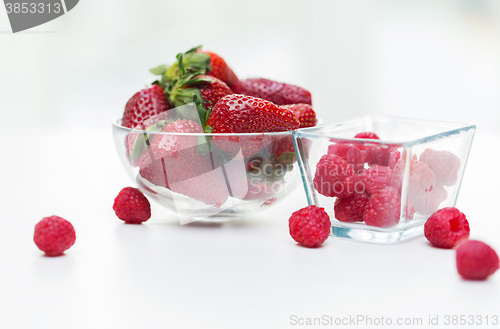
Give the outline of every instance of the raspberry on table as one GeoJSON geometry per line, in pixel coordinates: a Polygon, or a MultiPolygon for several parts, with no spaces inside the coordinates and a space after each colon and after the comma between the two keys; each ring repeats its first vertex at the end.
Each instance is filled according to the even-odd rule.
{"type": "Polygon", "coordinates": [[[351,196],[339,198],[335,201],[334,208],[335,218],[340,221],[345,222],[362,222],[366,206],[368,204],[369,196],[367,193],[355,193],[351,196]]]}
{"type": "Polygon", "coordinates": [[[455,184],[457,180],[458,176],[458,172],[460,168],[460,159],[454,154],[448,151],[438,151],[428,148],[420,155],[420,161],[424,163],[432,170],[435,175],[436,179],[436,183],[447,186],[451,186],[455,184]]]}
{"type": "Polygon", "coordinates": [[[329,236],[331,227],[330,219],[324,208],[320,208],[314,205],[311,205],[294,212],[289,219],[289,226],[290,234],[295,241],[304,246],[312,248],[320,246],[329,236]]]}
{"type": "Polygon", "coordinates": [[[64,251],[68,249],[75,243],[76,237],[75,231],[73,226],[69,221],[57,216],[44,217],[35,227],[34,242],[40,250],[44,251],[47,256],[57,256],[62,255],[64,251]]]}
{"type": "Polygon", "coordinates": [[[499,268],[499,258],[495,250],[485,243],[475,240],[470,240],[460,244],[456,251],[456,263],[458,272],[464,279],[475,280],[485,280],[490,275],[494,274],[499,268]]]}
{"type": "Polygon", "coordinates": [[[424,233],[426,238],[435,246],[441,248],[452,248],[469,239],[470,231],[469,224],[465,215],[456,208],[452,207],[448,207],[438,210],[429,217],[424,226],[424,233]]]}
{"type": "Polygon", "coordinates": [[[127,187],[122,189],[114,201],[113,209],[116,213],[117,217],[129,224],[139,224],[147,220],[151,217],[151,213],[150,204],[148,200],[139,189],[131,187],[127,187]]]}
{"type": "Polygon", "coordinates": [[[330,197],[338,196],[339,197],[352,195],[356,184],[358,182],[358,178],[352,168],[345,160],[338,156],[333,154],[325,154],[320,159],[316,167],[316,171],[313,183],[316,190],[321,194],[330,197]]]}
{"type": "Polygon", "coordinates": [[[371,195],[365,210],[364,219],[365,223],[370,226],[381,227],[389,227],[398,224],[400,219],[400,213],[401,203],[399,191],[395,188],[390,186],[378,191],[375,194],[371,195]]]}

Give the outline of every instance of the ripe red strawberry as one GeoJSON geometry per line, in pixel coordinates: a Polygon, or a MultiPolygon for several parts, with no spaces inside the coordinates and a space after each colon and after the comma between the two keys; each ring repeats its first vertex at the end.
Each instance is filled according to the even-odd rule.
{"type": "Polygon", "coordinates": [[[227,64],[223,58],[216,54],[212,52],[204,50],[198,50],[198,52],[206,54],[210,56],[210,63],[211,69],[206,74],[210,75],[225,82],[229,87],[231,87],[239,82],[239,79],[233,71],[227,64]]]}
{"type": "Polygon", "coordinates": [[[170,108],[165,95],[161,87],[155,84],[138,92],[127,102],[122,119],[122,126],[141,129],[143,121],[162,112],[166,111],[170,108]]]}
{"type": "Polygon", "coordinates": [[[142,177],[156,185],[165,187],[173,191],[215,206],[221,206],[227,199],[229,194],[223,172],[214,167],[209,153],[204,155],[198,153],[198,136],[191,134],[203,132],[201,126],[192,120],[177,120],[163,127],[163,133],[184,133],[182,134],[155,134],[150,137],[150,147],[147,153],[150,161],[145,160],[139,172],[142,177]]]}
{"type": "Polygon", "coordinates": [[[299,120],[300,124],[299,128],[310,127],[315,126],[317,122],[316,115],[311,105],[300,103],[302,104],[297,104],[283,105],[282,107],[287,109],[293,112],[297,118],[299,120]]]}
{"type": "MultiPolygon", "coordinates": [[[[236,94],[226,96],[220,100],[214,107],[208,118],[206,131],[211,131],[214,133],[247,133],[270,132],[279,132],[292,130],[299,127],[299,122],[291,111],[282,108],[268,101],[250,96],[236,94]]],[[[232,154],[237,154],[241,147],[242,155],[246,158],[258,152],[273,139],[269,136],[261,135],[226,136],[214,137],[213,142],[220,148],[232,154]]]]}
{"type": "Polygon", "coordinates": [[[311,93],[305,89],[297,86],[285,83],[273,81],[273,80],[262,78],[254,78],[250,79],[242,80],[231,88],[236,93],[243,94],[260,98],[270,101],[278,105],[297,104],[301,103],[312,104],[311,93]]]}
{"type": "Polygon", "coordinates": [[[187,81],[179,80],[182,85],[177,84],[172,90],[169,97],[172,104],[177,107],[189,103],[193,102],[193,93],[199,93],[206,103],[204,104],[207,109],[211,109],[222,98],[233,93],[231,89],[222,81],[210,75],[199,75],[187,81]]]}

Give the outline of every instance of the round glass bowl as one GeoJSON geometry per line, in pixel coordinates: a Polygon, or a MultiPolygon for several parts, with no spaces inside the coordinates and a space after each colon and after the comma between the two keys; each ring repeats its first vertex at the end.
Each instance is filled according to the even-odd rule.
{"type": "Polygon", "coordinates": [[[300,183],[300,172],[297,165],[292,135],[292,131],[273,133],[225,134],[189,133],[169,133],[155,130],[150,127],[161,125],[164,118],[159,117],[153,122],[149,122],[145,130],[132,129],[120,126],[121,118],[113,121],[113,135],[119,157],[127,173],[142,192],[167,208],[176,212],[181,225],[196,221],[218,221],[240,218],[256,213],[274,206],[289,195],[300,183]]]}

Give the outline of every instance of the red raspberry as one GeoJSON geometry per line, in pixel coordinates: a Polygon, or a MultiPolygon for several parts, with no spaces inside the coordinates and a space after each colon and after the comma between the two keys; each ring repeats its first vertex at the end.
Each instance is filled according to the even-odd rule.
{"type": "Polygon", "coordinates": [[[451,186],[455,184],[457,180],[458,176],[458,172],[460,168],[460,159],[454,154],[450,152],[446,151],[436,151],[432,149],[428,148],[420,156],[420,161],[424,163],[432,170],[436,177],[436,183],[447,186],[451,186]]]}
{"type": "Polygon", "coordinates": [[[380,137],[376,134],[372,132],[362,132],[355,135],[354,138],[372,139],[380,139],[380,137]]]}
{"type": "Polygon", "coordinates": [[[456,261],[458,273],[465,279],[474,280],[485,280],[490,275],[496,272],[499,268],[499,258],[495,250],[483,242],[474,240],[470,240],[461,244],[456,251],[456,261]]]}
{"type": "Polygon", "coordinates": [[[437,211],[441,203],[446,199],[448,195],[446,190],[443,186],[435,184],[430,192],[426,193],[425,197],[419,198],[414,201],[414,207],[416,211],[423,215],[430,215],[437,211]]]}
{"type": "Polygon", "coordinates": [[[393,147],[386,147],[370,146],[372,147],[367,147],[367,151],[373,153],[372,158],[369,162],[369,164],[374,164],[384,166],[389,166],[390,156],[393,151],[393,147]]]}
{"type": "Polygon", "coordinates": [[[328,215],[324,210],[324,208],[319,208],[314,205],[310,205],[295,212],[290,216],[289,223],[290,234],[295,241],[306,247],[318,247],[327,239],[330,233],[331,225],[330,219],[328,215]]]}
{"type": "Polygon", "coordinates": [[[388,187],[390,183],[392,170],[389,167],[383,166],[374,165],[367,169],[363,171],[362,177],[362,181],[364,185],[366,192],[370,194],[373,194],[384,188],[388,187]]]}
{"type": "Polygon", "coordinates": [[[117,217],[129,224],[139,224],[147,220],[151,217],[151,213],[150,204],[148,200],[138,188],[127,187],[122,189],[114,201],[113,209],[116,213],[117,217]]]}
{"type": "Polygon", "coordinates": [[[335,218],[340,221],[345,222],[362,222],[365,210],[367,204],[369,199],[369,195],[365,193],[355,193],[351,196],[347,197],[339,198],[335,201],[334,208],[335,218]]]}
{"type": "Polygon", "coordinates": [[[428,193],[431,192],[436,182],[434,173],[430,170],[428,166],[422,162],[415,160],[411,160],[410,176],[408,190],[408,197],[412,200],[413,204],[417,204],[421,199],[428,197],[428,193]]]}
{"type": "Polygon", "coordinates": [[[400,158],[396,163],[392,171],[390,183],[390,185],[394,187],[399,190],[402,186],[402,183],[404,171],[405,162],[403,158],[400,158]]]}
{"type": "Polygon", "coordinates": [[[401,153],[397,150],[395,150],[390,153],[389,164],[388,163],[389,168],[394,169],[396,165],[400,159],[401,157],[401,153]]]}
{"type": "Polygon", "coordinates": [[[358,179],[351,166],[349,166],[345,160],[338,156],[333,154],[324,154],[316,166],[316,171],[313,183],[316,190],[321,194],[330,197],[336,197],[348,196],[352,194],[358,179]]]}
{"type": "Polygon", "coordinates": [[[371,196],[366,207],[364,218],[365,223],[370,226],[383,227],[389,227],[399,223],[400,217],[400,210],[401,206],[400,195],[397,189],[391,187],[387,187],[380,190],[371,196]]]}
{"type": "Polygon", "coordinates": [[[327,153],[330,154],[336,155],[340,157],[345,159],[348,151],[352,144],[347,143],[343,142],[337,142],[339,143],[329,145],[327,153]]]}
{"type": "Polygon", "coordinates": [[[62,255],[64,251],[68,249],[75,243],[76,237],[74,228],[70,222],[58,216],[44,217],[35,227],[34,241],[38,248],[46,253],[47,256],[57,256],[62,255]]]}
{"type": "Polygon", "coordinates": [[[424,230],[425,237],[435,246],[441,248],[453,248],[469,238],[469,233],[470,231],[469,224],[464,214],[460,212],[457,208],[452,207],[448,207],[439,210],[432,214],[425,223],[424,230]]]}

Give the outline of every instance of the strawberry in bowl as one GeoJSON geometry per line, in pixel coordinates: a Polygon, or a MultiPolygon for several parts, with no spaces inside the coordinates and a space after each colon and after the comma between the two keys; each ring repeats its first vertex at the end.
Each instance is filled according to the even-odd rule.
{"type": "MultiPolygon", "coordinates": [[[[246,216],[273,206],[286,197],[300,182],[300,173],[296,166],[292,132],[302,126],[311,126],[317,122],[311,105],[304,102],[282,106],[265,99],[250,95],[234,93],[234,88],[241,82],[226,62],[220,56],[197,47],[178,55],[175,63],[169,66],[161,65],[150,71],[159,77],[149,87],[135,95],[128,102],[122,117],[113,122],[113,133],[118,154],[126,171],[142,192],[166,207],[176,212],[181,224],[199,220],[211,221],[246,216]]],[[[297,100],[303,100],[302,96],[298,95],[297,100]]]]}

